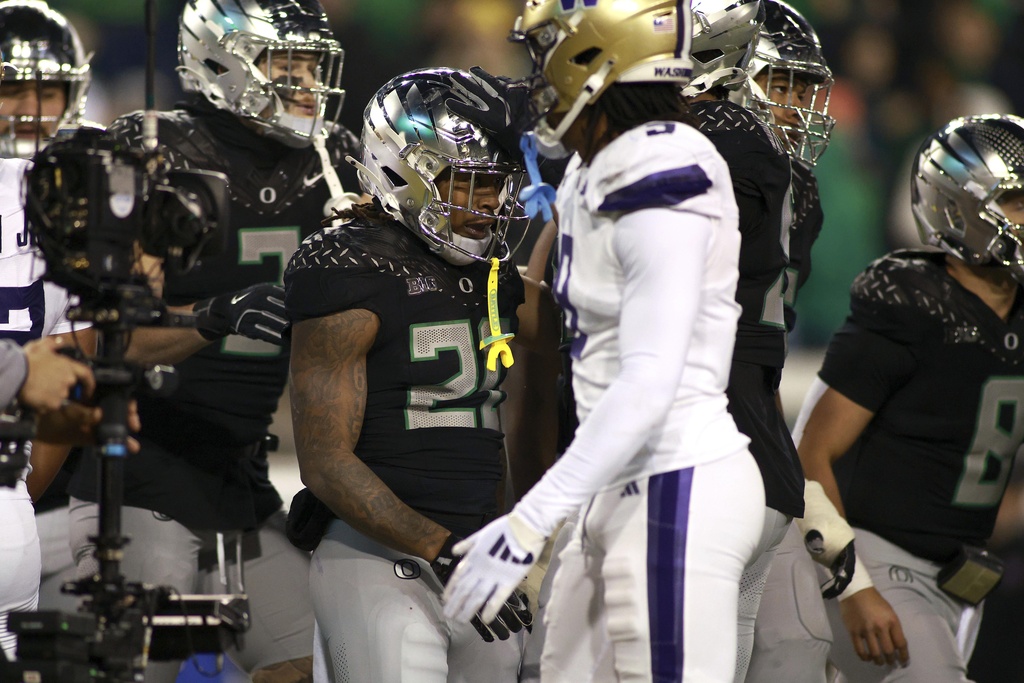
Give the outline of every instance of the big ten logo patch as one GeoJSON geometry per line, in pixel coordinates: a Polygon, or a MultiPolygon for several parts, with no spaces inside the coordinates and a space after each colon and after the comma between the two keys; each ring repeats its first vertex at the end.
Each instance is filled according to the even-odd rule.
{"type": "Polygon", "coordinates": [[[432,276],[425,276],[421,277],[406,278],[408,294],[412,296],[418,295],[427,292],[435,292],[440,290],[436,277],[432,276]]]}

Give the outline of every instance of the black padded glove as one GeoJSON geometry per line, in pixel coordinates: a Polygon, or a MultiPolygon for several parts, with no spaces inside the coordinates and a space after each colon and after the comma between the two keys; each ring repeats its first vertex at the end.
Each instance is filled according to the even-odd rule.
{"type": "Polygon", "coordinates": [[[469,78],[460,73],[453,74],[452,79],[459,88],[455,92],[462,96],[448,99],[446,103],[452,112],[478,125],[490,134],[491,138],[513,159],[521,160],[522,154],[519,145],[519,138],[525,130],[530,116],[530,90],[525,81],[514,81],[508,78],[492,75],[476,65],[469,70],[477,79],[469,78]]]}
{"type": "MultiPolygon", "coordinates": [[[[533,617],[527,597],[517,589],[506,601],[494,621],[486,625],[482,621],[477,613],[470,622],[485,642],[493,642],[495,638],[503,641],[508,639],[511,633],[517,633],[525,628],[529,633],[532,629],[533,617]]],[[[463,539],[452,533],[446,540],[437,558],[429,564],[442,585],[446,586],[460,558],[453,556],[452,547],[463,539]]]]}
{"type": "Polygon", "coordinates": [[[295,494],[289,507],[286,523],[286,537],[296,547],[307,552],[311,552],[316,549],[331,523],[336,517],[327,505],[322,502],[306,487],[295,494]]]}
{"type": "Polygon", "coordinates": [[[239,291],[218,296],[196,303],[193,309],[196,319],[196,329],[206,340],[217,340],[232,333],[278,345],[282,345],[282,335],[288,324],[284,303],[284,289],[279,284],[261,283],[239,291]]]}

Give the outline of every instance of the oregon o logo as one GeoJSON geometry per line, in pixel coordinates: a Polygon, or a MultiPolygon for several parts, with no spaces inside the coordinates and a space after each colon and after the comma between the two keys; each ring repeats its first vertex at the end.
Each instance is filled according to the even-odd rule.
{"type": "Polygon", "coordinates": [[[401,579],[416,579],[420,577],[421,571],[419,564],[413,560],[409,559],[402,559],[394,562],[394,570],[397,577],[401,579]]]}
{"type": "Polygon", "coordinates": [[[276,190],[272,187],[267,186],[261,189],[259,196],[262,203],[268,204],[272,203],[276,201],[276,190]]]}
{"type": "Polygon", "coordinates": [[[905,583],[914,583],[914,578],[912,573],[908,568],[897,565],[890,565],[889,570],[889,577],[891,581],[905,583]]]}
{"type": "Polygon", "coordinates": [[[472,280],[467,277],[464,277],[459,279],[459,286],[461,290],[465,293],[472,293],[474,290],[474,286],[472,280]]]}
{"type": "Polygon", "coordinates": [[[1019,344],[1019,339],[1016,334],[1011,332],[1006,334],[1004,338],[1004,345],[1006,349],[1011,350],[1016,350],[1019,344]]]}

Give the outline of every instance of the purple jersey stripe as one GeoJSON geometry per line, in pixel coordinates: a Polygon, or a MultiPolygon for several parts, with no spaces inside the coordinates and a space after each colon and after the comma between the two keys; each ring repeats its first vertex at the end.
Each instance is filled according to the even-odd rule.
{"type": "Polygon", "coordinates": [[[648,602],[651,654],[652,680],[656,683],[677,683],[682,680],[684,659],[683,642],[683,619],[686,548],[693,469],[689,468],[656,475],[649,479],[648,504],[648,602]]]}
{"type": "Polygon", "coordinates": [[[599,211],[634,211],[642,209],[672,206],[688,199],[705,193],[712,184],[701,167],[695,164],[686,167],[667,170],[652,174],[626,187],[609,194],[599,207],[599,211]]]}
{"type": "Polygon", "coordinates": [[[12,326],[12,311],[27,311],[30,323],[30,328],[26,330],[17,330],[9,329],[0,333],[0,338],[9,339],[21,345],[41,337],[45,320],[46,304],[43,280],[37,280],[28,285],[19,287],[0,287],[0,325],[12,326]]]}

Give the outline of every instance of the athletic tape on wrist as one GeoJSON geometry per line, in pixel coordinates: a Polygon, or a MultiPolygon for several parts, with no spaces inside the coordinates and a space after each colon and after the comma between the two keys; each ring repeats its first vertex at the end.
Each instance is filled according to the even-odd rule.
{"type": "Polygon", "coordinates": [[[859,554],[855,559],[855,566],[853,576],[849,584],[837,598],[841,602],[859,592],[863,590],[874,586],[873,582],[866,568],[863,564],[859,554]]]}

